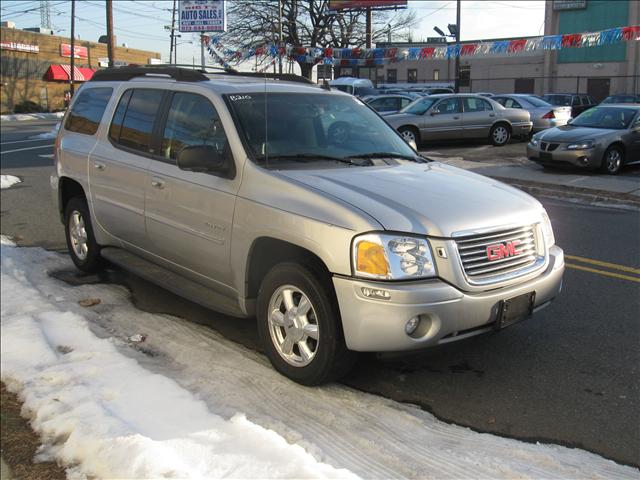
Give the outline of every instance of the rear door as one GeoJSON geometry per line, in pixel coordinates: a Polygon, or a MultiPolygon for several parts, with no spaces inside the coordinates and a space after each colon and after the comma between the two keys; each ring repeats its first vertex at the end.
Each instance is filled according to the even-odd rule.
{"type": "Polygon", "coordinates": [[[463,111],[462,126],[464,138],[483,138],[488,137],[490,129],[495,119],[496,115],[491,104],[486,100],[479,97],[462,97],[463,111]]]}
{"type": "Polygon", "coordinates": [[[226,287],[232,283],[229,257],[233,215],[239,179],[234,172],[234,178],[223,178],[212,174],[181,170],[177,164],[176,158],[181,149],[188,146],[203,145],[213,146],[233,164],[233,158],[223,125],[216,109],[210,100],[203,95],[187,92],[174,92],[167,100],[168,111],[158,131],[161,138],[160,152],[150,163],[145,215],[150,252],[157,256],[168,267],[225,293],[230,293],[226,287]]]}
{"type": "Polygon", "coordinates": [[[445,139],[462,138],[462,106],[459,98],[455,97],[449,97],[440,101],[435,105],[420,118],[420,125],[421,135],[423,140],[434,140],[445,139]]]}
{"type": "Polygon", "coordinates": [[[152,144],[152,133],[157,117],[164,90],[149,88],[135,88],[124,91],[120,98],[114,114],[105,140],[98,143],[91,155],[89,163],[89,174],[92,199],[96,218],[102,228],[112,235],[129,244],[142,248],[146,241],[146,236],[144,219],[145,192],[148,182],[148,164],[153,153],[152,144]]]}

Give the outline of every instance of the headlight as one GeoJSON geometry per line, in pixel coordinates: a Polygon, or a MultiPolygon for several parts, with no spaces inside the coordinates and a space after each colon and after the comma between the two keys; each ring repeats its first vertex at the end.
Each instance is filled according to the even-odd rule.
{"type": "Polygon", "coordinates": [[[545,242],[546,248],[549,248],[555,244],[555,240],[553,231],[550,219],[546,211],[544,209],[542,212],[542,219],[541,226],[545,242]]]}
{"type": "Polygon", "coordinates": [[[529,144],[532,146],[538,146],[539,144],[539,139],[532,137],[530,140],[529,144]]]}
{"type": "Polygon", "coordinates": [[[367,234],[356,237],[353,243],[352,257],[354,274],[359,277],[389,280],[400,280],[415,279],[435,276],[435,267],[427,239],[404,235],[379,234],[367,234]]]}
{"type": "Polygon", "coordinates": [[[586,141],[574,143],[567,145],[566,149],[569,150],[578,150],[589,149],[594,148],[594,142],[591,140],[587,140],[589,141],[586,141]]]}

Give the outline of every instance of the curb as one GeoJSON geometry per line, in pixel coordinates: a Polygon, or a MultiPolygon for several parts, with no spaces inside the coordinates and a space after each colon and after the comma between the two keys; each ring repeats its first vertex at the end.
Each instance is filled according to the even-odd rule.
{"type": "Polygon", "coordinates": [[[18,121],[39,120],[58,119],[64,116],[65,112],[41,113],[36,113],[14,114],[0,115],[0,121],[18,121]]]}
{"type": "Polygon", "coordinates": [[[582,200],[586,203],[591,204],[604,204],[615,207],[616,206],[636,209],[640,210],[640,196],[629,193],[613,192],[609,191],[561,185],[556,185],[532,181],[528,181],[497,176],[490,177],[516,187],[534,196],[542,196],[567,199],[568,198],[582,200]]]}

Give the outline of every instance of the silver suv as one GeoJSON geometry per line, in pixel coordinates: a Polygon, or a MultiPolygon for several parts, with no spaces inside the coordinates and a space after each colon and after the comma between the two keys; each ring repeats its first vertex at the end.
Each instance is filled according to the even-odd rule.
{"type": "Polygon", "coordinates": [[[227,72],[207,74],[178,68],[126,68],[101,70],[79,90],[63,122],[55,147],[56,170],[51,179],[73,261],[82,271],[95,271],[107,260],[200,304],[236,317],[256,316],[263,347],[275,368],[297,382],[310,385],[334,380],[349,371],[357,352],[412,350],[445,343],[507,326],[548,305],[561,289],[564,261],[562,250],[556,246],[549,218],[538,201],[516,189],[484,177],[422,158],[374,111],[353,96],[321,88],[292,75],[270,78],[227,72]]]}

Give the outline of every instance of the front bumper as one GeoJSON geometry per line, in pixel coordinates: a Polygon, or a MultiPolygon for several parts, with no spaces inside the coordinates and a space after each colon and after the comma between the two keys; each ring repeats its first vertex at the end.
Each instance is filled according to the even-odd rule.
{"type": "Polygon", "coordinates": [[[477,293],[464,292],[438,279],[407,283],[375,282],[336,276],[333,279],[341,314],[346,344],[349,349],[356,351],[402,351],[422,348],[465,338],[491,329],[496,319],[501,301],[532,291],[536,292],[534,311],[546,307],[561,290],[564,267],[563,250],[555,246],[550,249],[548,266],[539,276],[526,282],[494,290],[477,293]],[[368,299],[362,292],[362,288],[381,289],[389,292],[389,300],[368,299]],[[414,336],[405,334],[405,326],[408,320],[417,315],[421,316],[421,325],[414,336]]]}
{"type": "Polygon", "coordinates": [[[560,147],[553,151],[549,152],[542,151],[539,147],[535,147],[527,144],[527,158],[540,164],[559,165],[570,165],[587,168],[592,168],[599,167],[602,161],[603,153],[599,147],[582,150],[565,150],[560,147]]]}

